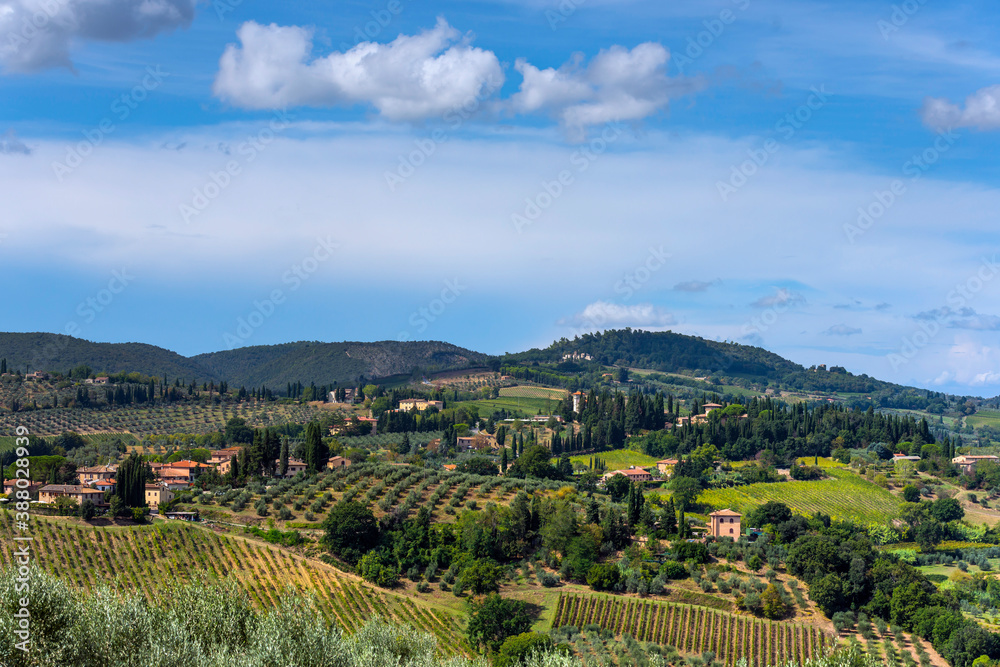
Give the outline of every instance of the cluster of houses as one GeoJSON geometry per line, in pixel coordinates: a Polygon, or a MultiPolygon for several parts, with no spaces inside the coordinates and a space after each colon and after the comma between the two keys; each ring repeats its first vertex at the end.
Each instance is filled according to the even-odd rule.
{"type": "MultiPolygon", "coordinates": [[[[214,468],[223,476],[231,469],[233,460],[241,450],[238,446],[212,451],[207,463],[185,460],[167,463],[150,462],[150,466],[156,478],[155,482],[145,484],[145,502],[153,510],[174,499],[176,492],[191,488],[201,471],[214,468]]],[[[119,464],[110,464],[79,468],[77,472],[77,484],[54,484],[42,485],[39,481],[29,484],[29,492],[33,497],[36,493],[40,503],[55,503],[58,498],[64,497],[81,503],[88,499],[98,506],[106,506],[105,493],[116,489],[115,475],[119,464]]],[[[291,478],[307,469],[306,462],[290,457],[284,477],[291,478]]],[[[339,455],[328,459],[327,467],[331,469],[352,465],[350,460],[339,455]]],[[[8,494],[18,489],[15,479],[4,482],[4,492],[8,494]]]]}

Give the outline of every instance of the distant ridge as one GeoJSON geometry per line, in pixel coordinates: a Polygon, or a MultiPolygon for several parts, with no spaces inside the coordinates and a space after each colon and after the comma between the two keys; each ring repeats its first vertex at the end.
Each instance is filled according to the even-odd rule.
{"type": "Polygon", "coordinates": [[[267,346],[253,346],[186,357],[166,349],[142,343],[98,343],[59,334],[41,333],[0,333],[0,358],[6,358],[10,370],[67,371],[81,365],[87,365],[95,372],[137,372],[151,376],[203,381],[225,380],[232,386],[280,388],[291,382],[324,384],[357,382],[361,378],[369,379],[421,372],[437,372],[481,365],[489,358],[485,355],[443,342],[298,342],[267,346]]]}

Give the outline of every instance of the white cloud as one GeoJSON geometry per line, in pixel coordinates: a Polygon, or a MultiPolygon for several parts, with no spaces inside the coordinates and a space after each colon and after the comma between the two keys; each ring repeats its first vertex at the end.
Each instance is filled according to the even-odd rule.
{"type": "Polygon", "coordinates": [[[29,155],[31,152],[30,148],[19,139],[13,129],[9,129],[5,135],[0,136],[0,154],[18,154],[29,155]]]}
{"type": "Polygon", "coordinates": [[[587,305],[580,313],[567,320],[562,320],[559,324],[576,326],[587,329],[596,329],[613,328],[626,326],[637,327],[665,327],[676,323],[676,317],[661,308],[648,303],[629,305],[618,304],[604,301],[597,301],[587,305]]]}
{"type": "Polygon", "coordinates": [[[194,16],[196,0],[51,0],[0,0],[0,66],[4,71],[26,73],[57,67],[72,67],[70,55],[71,45],[77,40],[120,42],[153,37],[162,32],[189,26],[194,16]]]}
{"type": "Polygon", "coordinates": [[[672,290],[691,293],[695,292],[705,292],[719,281],[702,281],[692,280],[675,284],[672,290]]]}
{"type": "Polygon", "coordinates": [[[772,295],[759,298],[750,305],[760,308],[766,308],[778,305],[792,305],[805,303],[805,299],[801,294],[795,293],[781,287],[772,295]]]}
{"type": "Polygon", "coordinates": [[[1000,129],[1000,85],[993,85],[979,90],[966,98],[964,109],[944,98],[926,98],[920,114],[925,124],[932,129],[939,130],[973,127],[984,131],[1000,129]]]}
{"type": "Polygon", "coordinates": [[[630,49],[618,45],[603,50],[585,66],[579,53],[558,69],[551,68],[539,69],[522,58],[516,61],[515,68],[524,76],[519,91],[511,99],[511,108],[520,113],[546,111],[559,118],[562,124],[572,132],[579,133],[592,126],[613,121],[633,121],[643,119],[667,108],[670,98],[699,89],[703,85],[699,79],[667,77],[667,67],[670,57],[668,50],[659,43],[647,42],[630,49]]]}
{"type": "Polygon", "coordinates": [[[862,329],[849,326],[845,324],[838,324],[830,327],[822,333],[826,335],[845,336],[849,336],[862,333],[862,329]]]}
{"type": "Polygon", "coordinates": [[[313,57],[312,31],[296,26],[261,25],[251,21],[243,24],[237,32],[241,45],[229,44],[222,57],[213,90],[217,96],[237,106],[256,109],[301,106],[371,105],[389,120],[416,120],[442,115],[478,98],[489,97],[505,80],[495,53],[470,46],[460,33],[440,18],[434,28],[413,36],[402,35],[388,44],[364,42],[343,53],[335,52],[323,57],[313,57]]]}

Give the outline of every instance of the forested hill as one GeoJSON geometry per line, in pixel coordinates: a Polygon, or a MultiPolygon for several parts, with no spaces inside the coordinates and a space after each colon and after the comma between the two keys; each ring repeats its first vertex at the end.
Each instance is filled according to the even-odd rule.
{"type": "Polygon", "coordinates": [[[290,382],[325,384],[355,382],[362,377],[369,379],[419,372],[431,372],[460,369],[483,364],[489,358],[485,355],[442,342],[350,342],[338,343],[300,342],[269,346],[256,346],[186,357],[162,348],[142,343],[97,343],[63,335],[44,333],[0,333],[0,358],[6,359],[9,371],[56,371],[64,373],[82,365],[89,367],[93,373],[139,372],[145,375],[203,382],[223,380],[234,386],[279,388],[290,382]]]}
{"type": "Polygon", "coordinates": [[[139,372],[160,377],[166,374],[172,379],[179,378],[212,380],[217,378],[206,374],[206,370],[193,360],[166,349],[144,343],[98,343],[59,334],[43,333],[0,333],[0,358],[6,359],[9,371],[57,371],[64,372],[81,365],[89,366],[94,372],[101,373],[139,372]]]}
{"type": "Polygon", "coordinates": [[[233,350],[197,355],[191,359],[218,377],[223,378],[233,385],[279,387],[291,382],[326,384],[334,382],[353,382],[362,377],[369,379],[408,374],[418,371],[426,373],[464,368],[483,364],[489,358],[485,355],[442,342],[407,342],[384,341],[372,343],[352,342],[336,343],[298,342],[279,345],[246,347],[233,350]]]}
{"type": "MultiPolygon", "coordinates": [[[[789,388],[818,391],[871,393],[899,387],[864,375],[853,375],[841,367],[831,366],[826,372],[815,372],[759,347],[711,340],[669,332],[651,332],[639,330],[623,329],[583,335],[572,340],[562,339],[542,350],[536,349],[505,356],[504,363],[561,363],[567,355],[589,355],[592,362],[606,366],[615,365],[718,379],[741,378],[789,388]]],[[[578,358],[573,363],[588,363],[578,358]]]]}

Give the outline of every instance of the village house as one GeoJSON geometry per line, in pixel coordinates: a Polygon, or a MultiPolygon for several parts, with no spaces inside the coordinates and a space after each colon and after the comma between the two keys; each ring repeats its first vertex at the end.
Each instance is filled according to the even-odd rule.
{"type": "Polygon", "coordinates": [[[707,403],[702,406],[704,410],[706,415],[710,413],[713,410],[717,409],[721,409],[723,406],[719,404],[711,403],[707,403]]]}
{"type": "Polygon", "coordinates": [[[173,499],[175,494],[170,490],[158,484],[145,484],[145,500],[147,505],[153,509],[157,509],[162,504],[168,503],[173,499]]]}
{"type": "MultiPolygon", "coordinates": [[[[284,476],[287,478],[293,477],[299,473],[306,471],[307,467],[306,463],[299,459],[289,458],[288,461],[286,471],[284,476]]],[[[280,460],[275,460],[276,467],[280,464],[280,460]]],[[[328,466],[329,468],[329,461],[328,466]]]]}
{"type": "Polygon", "coordinates": [[[457,467],[457,464],[443,464],[442,468],[448,471],[455,471],[457,467]]]}
{"type": "Polygon", "coordinates": [[[160,485],[172,491],[186,490],[192,486],[190,482],[174,479],[170,479],[166,480],[161,480],[160,485]]]}
{"type": "Polygon", "coordinates": [[[648,470],[642,469],[633,466],[627,469],[609,471],[602,476],[601,480],[604,484],[615,475],[623,475],[633,482],[644,482],[652,480],[652,475],[648,470]]]}
{"type": "Polygon", "coordinates": [[[727,508],[709,514],[710,521],[709,530],[709,535],[716,538],[723,537],[730,537],[737,541],[741,535],[741,514],[727,508]]]}
{"type": "Polygon", "coordinates": [[[62,497],[66,497],[81,503],[85,500],[90,500],[97,505],[105,505],[102,491],[81,485],[63,485],[51,484],[43,487],[39,490],[39,501],[42,503],[55,503],[57,498],[62,497]]]}
{"type": "Polygon", "coordinates": [[[417,399],[410,398],[412,399],[404,399],[399,401],[399,409],[403,411],[408,411],[415,409],[419,411],[423,411],[432,407],[441,410],[444,408],[444,402],[431,400],[417,399]]]}
{"type": "Polygon", "coordinates": [[[44,485],[40,482],[30,482],[27,480],[23,480],[27,485],[18,485],[18,479],[9,479],[4,481],[3,486],[3,492],[9,496],[17,491],[28,491],[29,496],[36,499],[39,489],[44,485]]]}
{"type": "Polygon", "coordinates": [[[978,462],[987,461],[995,463],[1000,462],[1000,457],[993,455],[961,455],[952,459],[952,464],[956,465],[960,470],[962,474],[968,475],[972,475],[978,462]]]}
{"type": "Polygon", "coordinates": [[[78,480],[81,485],[88,485],[97,481],[114,478],[116,474],[118,466],[116,463],[111,465],[87,467],[77,469],[78,480]]]}
{"type": "Polygon", "coordinates": [[[334,469],[340,467],[350,466],[352,461],[342,456],[335,456],[328,459],[327,464],[327,468],[334,469]]]}
{"type": "Polygon", "coordinates": [[[233,459],[238,455],[242,448],[240,447],[231,447],[213,451],[209,457],[207,464],[216,468],[220,475],[226,475],[231,469],[233,459]]]}
{"type": "Polygon", "coordinates": [[[113,478],[109,479],[105,479],[97,481],[92,483],[91,486],[96,489],[103,492],[114,492],[116,488],[116,480],[113,478]]]}
{"type": "Polygon", "coordinates": [[[674,466],[678,463],[678,459],[665,459],[656,462],[655,464],[657,469],[661,475],[668,476],[672,474],[674,466]]]}

